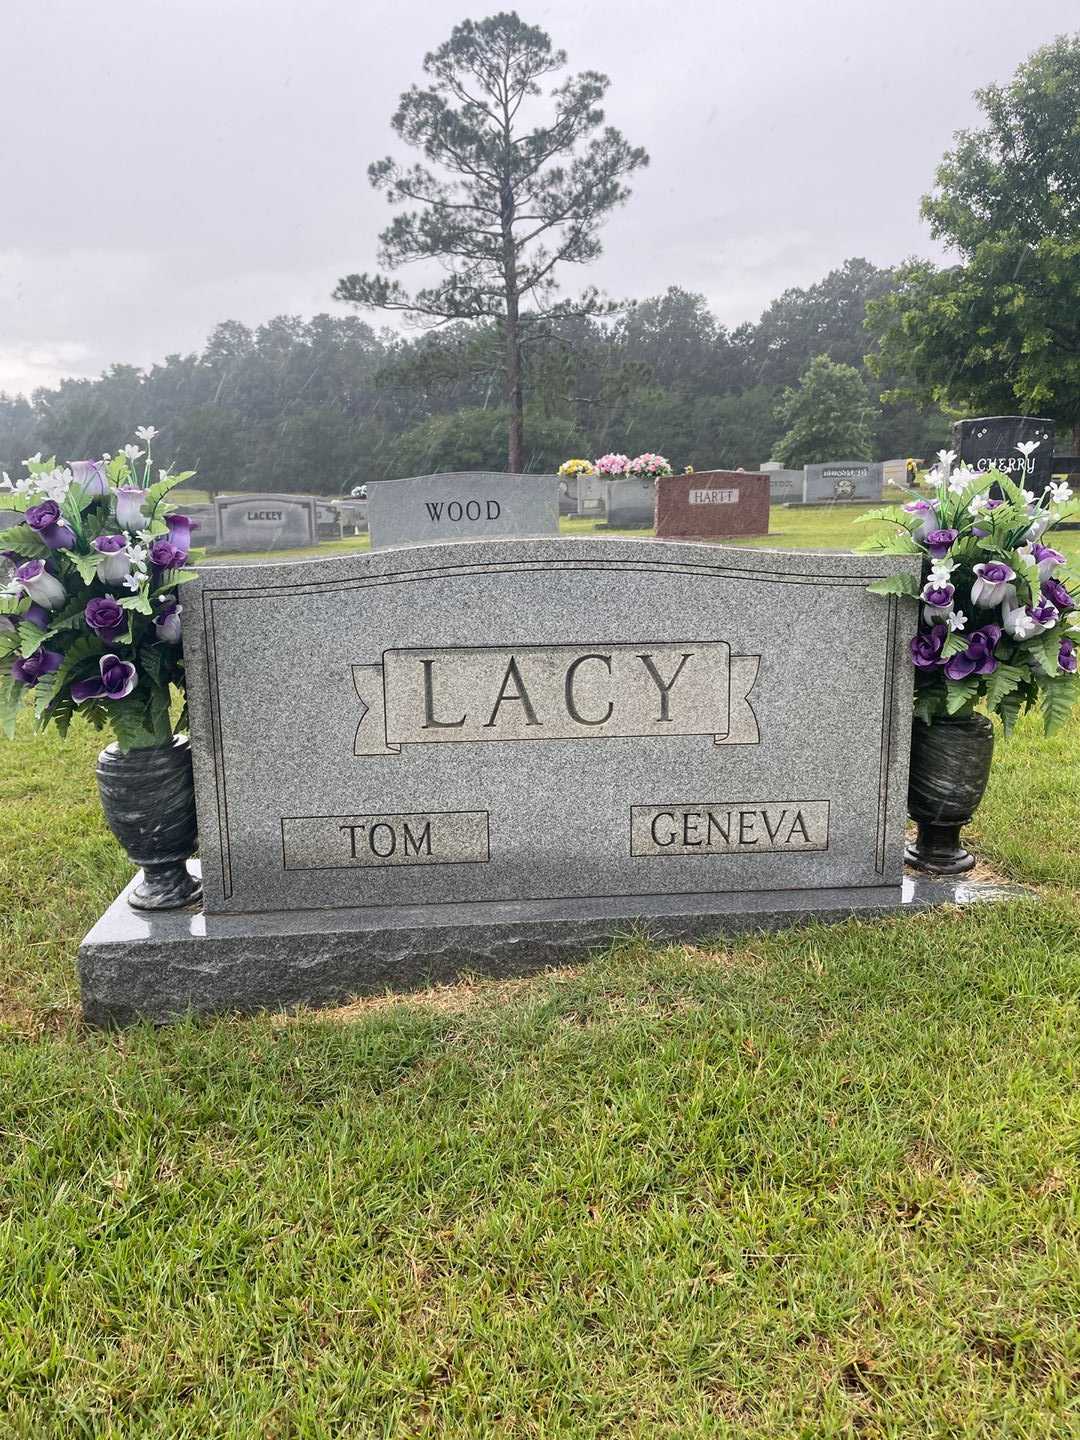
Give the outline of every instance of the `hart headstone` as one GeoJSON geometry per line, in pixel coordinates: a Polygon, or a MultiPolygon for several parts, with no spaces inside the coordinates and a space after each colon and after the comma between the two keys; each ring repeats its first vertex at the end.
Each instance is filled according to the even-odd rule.
{"type": "Polygon", "coordinates": [[[368,487],[368,522],[373,548],[504,537],[530,537],[558,533],[560,478],[556,475],[529,475],[486,472],[462,472],[384,481],[368,487]]]}
{"type": "Polygon", "coordinates": [[[953,428],[953,447],[960,462],[980,471],[998,469],[1036,495],[1041,495],[1052,479],[1055,442],[1055,423],[1050,419],[1022,416],[995,416],[955,422],[953,428]]]}
{"type": "Polygon", "coordinates": [[[767,474],[741,471],[703,471],[687,475],[675,475],[658,479],[656,483],[656,536],[662,539],[717,539],[730,537],[767,535],[769,525],[770,483],[767,474]]]}
{"type": "Polygon", "coordinates": [[[317,537],[315,497],[290,494],[238,494],[215,496],[218,538],[217,543],[220,548],[243,551],[265,551],[315,545],[317,537]]]}
{"type": "Polygon", "coordinates": [[[575,957],[635,925],[656,936],[690,938],[888,907],[900,901],[912,679],[908,647],[917,620],[914,603],[867,593],[872,578],[918,574],[919,557],[782,553],[648,540],[552,538],[420,546],[296,563],[210,568],[186,589],[183,621],[206,913],[138,917],[121,897],[85,941],[80,956],[84,1004],[92,1021],[337,1001],[353,993],[451,976],[462,968],[506,974],[575,957]]]}
{"type": "Polygon", "coordinates": [[[655,521],[656,492],[654,479],[632,477],[619,479],[610,479],[605,482],[605,505],[608,526],[614,528],[639,528],[653,525],[655,521]]]}
{"type": "Polygon", "coordinates": [[[881,498],[883,483],[883,467],[881,462],[849,461],[834,461],[818,464],[809,464],[804,467],[804,504],[835,502],[877,501],[881,498]]]}

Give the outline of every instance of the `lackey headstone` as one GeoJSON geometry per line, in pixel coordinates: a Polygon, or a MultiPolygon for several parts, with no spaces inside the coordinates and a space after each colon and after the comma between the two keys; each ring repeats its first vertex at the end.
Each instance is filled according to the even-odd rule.
{"type": "Polygon", "coordinates": [[[900,901],[912,680],[907,648],[917,620],[915,603],[866,593],[872,578],[918,572],[919,557],[750,551],[699,544],[594,537],[472,542],[386,550],[297,563],[213,567],[186,588],[183,621],[206,914],[144,917],[118,900],[82,945],[80,959],[85,1009],[92,1021],[334,1001],[358,992],[452,976],[462,968],[505,974],[573,958],[637,925],[658,937],[698,937],[890,906],[900,901]]]}
{"type": "Polygon", "coordinates": [[[461,472],[382,481],[368,487],[368,523],[373,549],[448,541],[508,537],[531,537],[558,533],[560,479],[557,475],[509,474],[490,472],[461,472]]]}
{"type": "Polygon", "coordinates": [[[605,504],[608,526],[614,528],[639,528],[653,525],[655,520],[656,493],[654,480],[649,478],[632,477],[607,480],[605,488],[605,504]]]}
{"type": "Polygon", "coordinates": [[[1037,495],[1041,495],[1051,481],[1056,437],[1054,420],[1023,416],[995,416],[955,422],[953,428],[953,447],[960,462],[980,471],[997,469],[1037,495]]]}
{"type": "Polygon", "coordinates": [[[219,548],[243,551],[258,551],[312,546],[317,542],[315,497],[290,494],[237,493],[215,497],[219,548]]]}
{"type": "Polygon", "coordinates": [[[658,479],[656,483],[656,536],[662,539],[713,539],[767,535],[769,524],[770,490],[769,477],[762,473],[739,471],[702,471],[687,475],[675,475],[658,479]]]}
{"type": "Polygon", "coordinates": [[[809,504],[833,501],[878,501],[881,497],[883,485],[883,467],[881,462],[851,461],[834,461],[818,464],[809,464],[804,467],[804,502],[809,504]]]}

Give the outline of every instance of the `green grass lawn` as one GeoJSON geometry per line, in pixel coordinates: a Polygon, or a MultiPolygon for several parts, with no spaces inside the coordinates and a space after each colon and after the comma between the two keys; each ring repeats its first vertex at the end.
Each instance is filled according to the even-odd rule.
{"type": "MultiPolygon", "coordinates": [[[[76,724],[67,745],[23,731],[0,755],[0,1433],[0,1437],[329,1440],[345,1437],[671,1437],[1023,1437],[1080,1435],[1080,720],[1047,745],[1028,721],[1000,754],[971,838],[995,867],[1041,888],[1038,900],[750,938],[735,945],[659,948],[629,941],[577,968],[516,982],[466,984],[429,995],[361,1002],[339,1014],[228,1020],[102,1035],[79,1023],[73,956],[80,936],[130,873],[102,821],[91,768],[99,737],[76,724]]],[[[775,511],[773,544],[838,545],[859,537],[849,510],[775,511]]]]}

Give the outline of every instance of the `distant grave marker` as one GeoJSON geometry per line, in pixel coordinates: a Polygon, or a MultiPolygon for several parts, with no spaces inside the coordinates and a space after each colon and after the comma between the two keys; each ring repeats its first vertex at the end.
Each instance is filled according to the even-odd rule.
{"type": "Polygon", "coordinates": [[[368,523],[373,549],[447,541],[500,538],[524,538],[559,533],[559,477],[555,475],[528,475],[487,472],[461,472],[374,482],[368,492],[368,523]]]}

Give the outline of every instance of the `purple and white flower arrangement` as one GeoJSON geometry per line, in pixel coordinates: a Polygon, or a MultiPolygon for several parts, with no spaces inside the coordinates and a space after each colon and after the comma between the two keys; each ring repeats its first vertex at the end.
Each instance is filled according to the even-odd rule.
{"type": "Polygon", "coordinates": [[[1062,724],[1080,695],[1077,667],[1079,578],[1068,575],[1066,556],[1044,539],[1056,524],[1080,512],[1067,485],[1055,482],[1038,498],[999,471],[979,472],[955,464],[955,453],[943,450],[928,478],[929,494],[897,508],[867,512],[859,520],[891,523],[893,530],[862,548],[879,552],[923,555],[922,577],[894,576],[868,587],[879,594],[909,595],[919,602],[919,632],[910,647],[915,674],[915,715],[924,721],[969,715],[980,702],[1000,717],[1008,735],[1022,711],[1041,706],[1047,734],[1062,724]]]}
{"type": "Polygon", "coordinates": [[[82,713],[98,728],[110,725],[122,750],[167,742],[172,732],[170,716],[171,687],[184,688],[178,587],[196,573],[187,568],[192,526],[187,517],[170,512],[165,496],[194,473],[160,471],[154,481],[151,449],[156,430],[141,426],[135,433],[146,449],[130,443],[117,456],[59,464],[36,455],[24,463],[27,474],[13,481],[5,474],[0,489],[3,506],[23,514],[21,522],[0,533],[0,550],[15,562],[14,577],[0,593],[0,726],[10,736],[21,706],[31,704],[38,729],[53,723],[65,734],[73,714],[82,713]]]}

